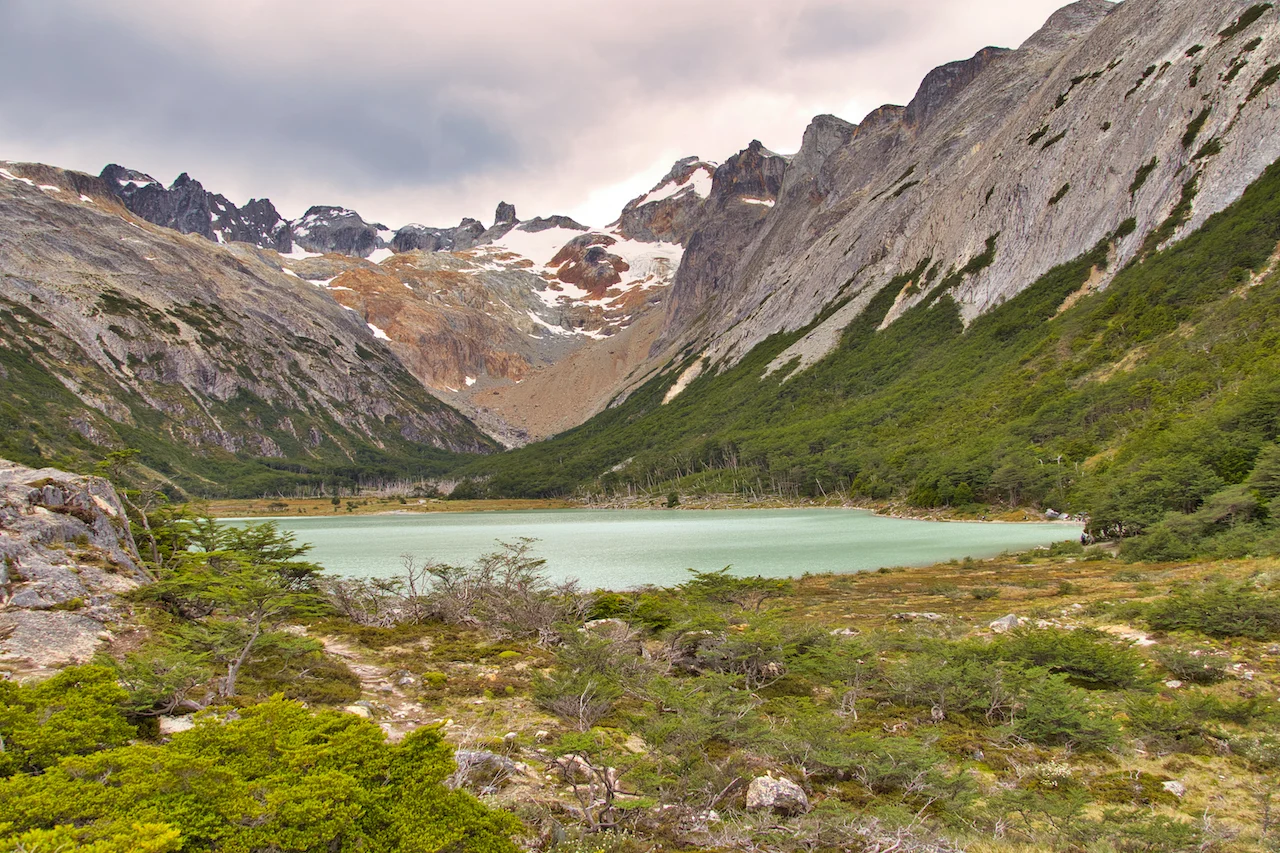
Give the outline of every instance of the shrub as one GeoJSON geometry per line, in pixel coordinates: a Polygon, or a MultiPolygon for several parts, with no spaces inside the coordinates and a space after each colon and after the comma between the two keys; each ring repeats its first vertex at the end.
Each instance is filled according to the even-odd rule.
{"type": "Polygon", "coordinates": [[[1178,679],[1187,682],[1198,684],[1214,684],[1227,678],[1227,668],[1231,662],[1230,657],[1198,650],[1189,652],[1181,649],[1169,647],[1160,647],[1155,652],[1155,656],[1162,666],[1178,679]]]}
{"type": "Polygon", "coordinates": [[[1176,590],[1167,598],[1150,606],[1146,612],[1147,621],[1154,630],[1163,631],[1191,630],[1216,638],[1241,637],[1264,641],[1280,637],[1280,600],[1275,596],[1261,594],[1248,585],[1235,585],[1225,583],[1201,590],[1176,590]]]}
{"type": "Polygon", "coordinates": [[[1070,676],[1074,679],[1097,686],[1121,689],[1143,686],[1148,680],[1141,657],[1132,650],[1117,643],[1099,632],[1086,629],[1070,631],[1047,628],[1043,629],[1025,629],[1017,631],[996,646],[998,653],[1007,659],[1024,662],[1070,676]]]}
{"type": "Polygon", "coordinates": [[[1091,700],[1085,692],[1070,685],[1064,675],[1052,675],[1045,672],[1043,678],[1031,678],[1025,686],[1020,709],[1009,726],[1011,733],[1030,742],[1047,746],[1067,746],[1086,752],[1103,751],[1117,745],[1119,738],[1120,726],[1091,700]]]}

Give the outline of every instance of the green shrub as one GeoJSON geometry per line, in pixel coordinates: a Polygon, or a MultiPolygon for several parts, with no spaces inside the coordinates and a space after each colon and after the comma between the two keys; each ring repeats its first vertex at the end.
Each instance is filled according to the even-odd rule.
{"type": "Polygon", "coordinates": [[[1094,686],[1121,689],[1140,687],[1149,682],[1142,657],[1126,646],[1121,645],[1103,633],[1087,629],[1069,631],[1052,628],[1016,630],[995,646],[995,652],[1005,659],[1023,662],[1068,675],[1074,679],[1094,686]]]}
{"type": "Polygon", "coordinates": [[[452,752],[436,728],[424,728],[391,745],[377,725],[352,715],[330,712],[311,713],[298,703],[277,699],[242,710],[238,719],[205,718],[164,745],[136,744],[63,759],[40,775],[20,775],[0,782],[0,810],[10,823],[0,829],[0,845],[31,831],[73,826],[107,838],[129,831],[135,824],[161,822],[181,832],[185,850],[325,850],[354,849],[405,851],[455,850],[461,853],[516,853],[511,837],[520,827],[511,816],[487,808],[465,792],[449,790],[443,782],[455,769],[452,752]]]}
{"type": "Polygon", "coordinates": [[[1155,650],[1155,656],[1162,666],[1178,679],[1187,682],[1198,684],[1212,684],[1227,679],[1227,667],[1232,663],[1229,656],[1196,650],[1199,654],[1181,649],[1165,646],[1155,650]]]}
{"type": "Polygon", "coordinates": [[[1247,585],[1221,584],[1199,590],[1177,589],[1167,598],[1150,606],[1146,613],[1147,621],[1153,629],[1160,631],[1191,630],[1216,638],[1243,637],[1258,640],[1271,640],[1280,637],[1280,599],[1273,595],[1264,595],[1247,585]]]}
{"type": "Polygon", "coordinates": [[[1068,746],[1083,752],[1098,752],[1113,748],[1119,741],[1120,728],[1117,722],[1090,698],[1086,692],[1070,685],[1065,675],[1052,675],[1042,670],[1045,677],[1030,679],[1025,686],[1020,709],[1008,727],[1012,734],[1030,742],[1047,746],[1068,746]]]}

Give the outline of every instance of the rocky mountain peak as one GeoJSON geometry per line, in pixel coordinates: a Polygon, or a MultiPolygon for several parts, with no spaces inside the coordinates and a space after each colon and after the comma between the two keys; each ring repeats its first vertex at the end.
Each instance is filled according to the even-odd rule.
{"type": "Polygon", "coordinates": [[[547,217],[537,217],[518,226],[518,230],[530,233],[537,233],[558,228],[579,231],[589,231],[588,227],[579,223],[568,216],[558,215],[547,217]]]}
{"type": "Polygon", "coordinates": [[[436,228],[415,224],[407,225],[397,231],[389,246],[393,252],[400,253],[412,251],[445,252],[462,251],[474,247],[480,237],[485,231],[484,225],[475,219],[464,218],[459,225],[453,228],[436,228]]]}
{"type": "Polygon", "coordinates": [[[732,157],[716,170],[711,189],[711,199],[713,203],[722,205],[731,200],[769,205],[778,197],[789,159],[766,149],[760,141],[754,139],[747,148],[732,157]]]}
{"type": "Polygon", "coordinates": [[[197,234],[215,242],[245,242],[287,253],[292,250],[292,234],[289,226],[268,199],[252,200],[241,210],[223,196],[206,191],[202,184],[184,171],[167,189],[152,176],[111,163],[99,175],[131,212],[152,223],[188,234],[197,234]]]}
{"type": "Polygon", "coordinates": [[[1077,40],[1091,32],[1107,15],[1119,8],[1119,4],[1101,0],[1080,0],[1057,10],[1047,21],[1044,26],[1024,42],[1018,50],[1054,53],[1064,50],[1077,40]]]}
{"type": "Polygon", "coordinates": [[[613,227],[625,238],[645,242],[669,242],[683,245],[688,240],[696,218],[711,190],[716,165],[692,155],[677,161],[666,175],[649,192],[630,201],[613,227]]]}
{"type": "Polygon", "coordinates": [[[495,227],[500,225],[511,224],[513,225],[519,222],[515,206],[504,202],[500,202],[495,210],[494,223],[495,227]]]}
{"type": "Polygon", "coordinates": [[[820,176],[823,165],[832,154],[849,144],[859,128],[855,125],[832,115],[821,115],[814,118],[805,132],[800,150],[792,159],[787,169],[783,192],[811,192],[823,197],[833,189],[823,185],[820,176]]]}
{"type": "Polygon", "coordinates": [[[306,251],[322,253],[335,252],[357,257],[367,257],[386,244],[380,235],[389,229],[378,223],[368,223],[355,211],[341,207],[320,205],[309,208],[301,219],[293,224],[294,241],[306,251]]]}
{"type": "Polygon", "coordinates": [[[1013,51],[997,47],[986,47],[969,59],[946,64],[932,70],[924,79],[916,95],[907,107],[902,120],[908,125],[917,128],[925,124],[928,119],[972,82],[994,61],[1013,51]]]}

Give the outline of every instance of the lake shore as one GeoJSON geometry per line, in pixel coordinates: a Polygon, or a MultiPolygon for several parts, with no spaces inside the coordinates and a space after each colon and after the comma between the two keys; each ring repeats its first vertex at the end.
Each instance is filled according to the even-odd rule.
{"type": "Polygon", "coordinates": [[[614,498],[607,501],[564,499],[509,499],[449,500],[437,498],[364,497],[342,498],[335,504],[332,498],[285,499],[279,498],[215,500],[198,502],[201,510],[216,518],[342,517],[360,515],[537,511],[577,509],[690,511],[835,508],[868,511],[884,517],[923,521],[955,521],[1001,523],[1037,523],[1056,522],[1075,525],[1077,521],[1047,518],[1044,513],[1032,508],[978,507],[965,511],[949,508],[923,509],[895,501],[853,501],[836,496],[819,499],[770,497],[761,499],[746,499],[736,495],[681,496],[678,506],[669,508],[665,497],[614,498]]]}

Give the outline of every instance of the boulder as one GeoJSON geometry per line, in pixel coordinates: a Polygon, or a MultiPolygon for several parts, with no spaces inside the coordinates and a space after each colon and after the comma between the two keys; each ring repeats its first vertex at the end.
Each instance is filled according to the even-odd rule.
{"type": "Polygon", "coordinates": [[[994,632],[1000,634],[1005,633],[1016,628],[1021,624],[1022,620],[1015,615],[1011,614],[989,623],[989,628],[994,632]]]}
{"type": "Polygon", "coordinates": [[[784,815],[794,815],[807,813],[810,808],[808,798],[800,786],[786,778],[774,778],[770,776],[754,778],[748,787],[746,805],[748,811],[769,811],[784,815]]]}
{"type": "Polygon", "coordinates": [[[489,751],[473,750],[457,750],[455,754],[457,769],[445,783],[450,787],[456,789],[463,787],[482,792],[490,792],[497,789],[518,771],[516,763],[507,757],[489,751]]]}
{"type": "Polygon", "coordinates": [[[1163,782],[1163,788],[1166,792],[1170,793],[1179,798],[1185,796],[1186,792],[1186,787],[1184,783],[1174,780],[1163,782]]]}
{"type": "Polygon", "coordinates": [[[937,622],[946,619],[942,614],[931,612],[904,612],[892,615],[893,620],[909,622],[922,621],[937,622]]]}

